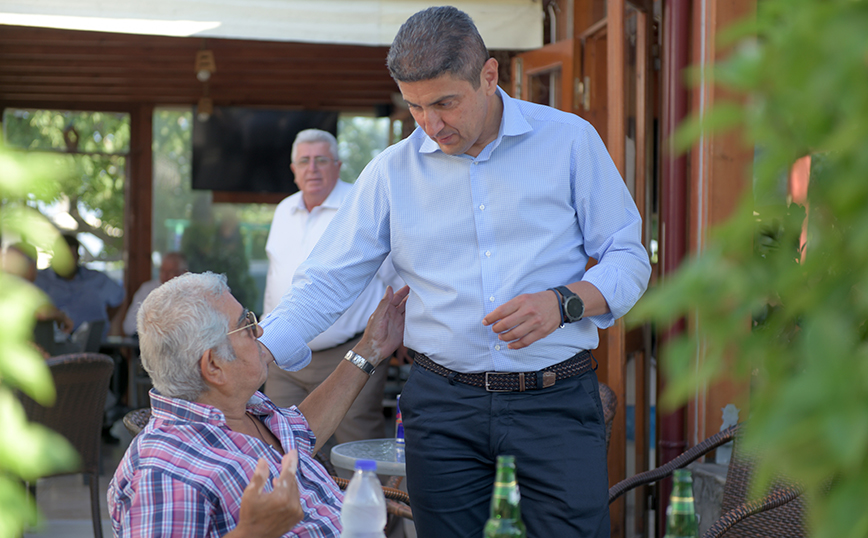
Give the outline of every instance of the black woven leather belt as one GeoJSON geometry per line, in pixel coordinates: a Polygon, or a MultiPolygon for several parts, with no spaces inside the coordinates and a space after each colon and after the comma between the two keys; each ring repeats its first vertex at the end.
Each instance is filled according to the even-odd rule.
{"type": "Polygon", "coordinates": [[[558,381],[583,374],[594,368],[592,366],[593,357],[589,351],[585,350],[562,362],[535,372],[497,372],[463,373],[453,371],[436,363],[422,353],[416,352],[414,362],[419,366],[434,373],[464,384],[483,388],[489,392],[521,392],[551,387],[558,381]]]}

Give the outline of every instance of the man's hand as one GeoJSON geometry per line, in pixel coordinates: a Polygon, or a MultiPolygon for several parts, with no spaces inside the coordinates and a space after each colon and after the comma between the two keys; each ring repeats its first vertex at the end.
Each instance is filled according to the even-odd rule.
{"type": "Polygon", "coordinates": [[[509,343],[508,348],[514,350],[523,348],[551,334],[560,324],[560,308],[559,299],[553,291],[547,290],[540,292],[520,295],[505,303],[483,318],[483,325],[487,326],[491,325],[493,331],[499,334],[499,339],[509,343]]]}
{"type": "Polygon", "coordinates": [[[74,327],[74,323],[70,317],[64,312],[53,305],[48,304],[38,310],[36,316],[39,321],[54,321],[62,331],[67,334],[71,334],[74,327]]]}
{"type": "Polygon", "coordinates": [[[296,473],[298,458],[297,450],[293,449],[285,454],[281,463],[281,473],[273,482],[273,492],[267,493],[262,491],[268,476],[268,465],[264,459],[259,460],[250,482],[243,492],[238,525],[226,538],[259,537],[279,537],[290,531],[305,516],[300,504],[296,473]]]}
{"type": "Polygon", "coordinates": [[[391,356],[403,341],[405,307],[410,288],[406,286],[394,293],[389,285],[382,299],[374,312],[369,319],[363,337],[354,349],[359,355],[364,357],[376,367],[381,361],[391,356]]]}

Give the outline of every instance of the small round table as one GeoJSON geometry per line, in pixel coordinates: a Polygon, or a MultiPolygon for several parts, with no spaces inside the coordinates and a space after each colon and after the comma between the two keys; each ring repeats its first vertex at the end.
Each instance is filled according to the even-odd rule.
{"type": "Polygon", "coordinates": [[[394,438],[383,439],[363,440],[340,444],[332,448],[330,457],[332,464],[336,467],[353,471],[357,460],[374,460],[377,464],[377,474],[395,476],[405,476],[405,468],[403,447],[399,448],[394,438]]]}

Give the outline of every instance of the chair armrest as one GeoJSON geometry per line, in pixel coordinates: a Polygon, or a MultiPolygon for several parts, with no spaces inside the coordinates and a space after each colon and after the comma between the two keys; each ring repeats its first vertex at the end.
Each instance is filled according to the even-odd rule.
{"type": "Polygon", "coordinates": [[[739,427],[737,424],[706,439],[665,464],[655,469],[638,474],[621,481],[609,489],[609,504],[630,490],[642,485],[656,482],[672,474],[673,471],[687,466],[712,450],[734,439],[739,427]]]}
{"type": "MultiPolygon", "coordinates": [[[[412,510],[409,505],[410,503],[409,495],[405,492],[386,486],[381,486],[386,500],[388,513],[394,515],[410,520],[413,520],[412,510]]],[[[335,476],[331,477],[342,490],[346,490],[349,484],[349,480],[335,476]]]]}
{"type": "Polygon", "coordinates": [[[718,538],[722,536],[735,524],[750,516],[782,506],[800,496],[804,490],[800,487],[793,485],[782,485],[764,497],[743,503],[730,510],[715,521],[709,529],[704,533],[702,538],[718,538]]]}

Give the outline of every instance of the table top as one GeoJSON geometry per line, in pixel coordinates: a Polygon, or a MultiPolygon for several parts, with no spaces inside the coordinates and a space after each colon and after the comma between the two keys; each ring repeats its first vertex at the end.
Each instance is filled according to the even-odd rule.
{"type": "Polygon", "coordinates": [[[379,439],[356,441],[341,444],[332,448],[330,458],[333,465],[339,468],[350,470],[354,470],[356,461],[365,459],[377,461],[377,474],[396,476],[405,476],[405,468],[403,446],[399,449],[394,438],[386,439],[379,439]]]}
{"type": "Polygon", "coordinates": [[[138,337],[132,336],[127,336],[111,335],[104,338],[100,344],[101,347],[114,349],[123,348],[132,348],[137,349],[139,346],[139,341],[138,337]]]}

